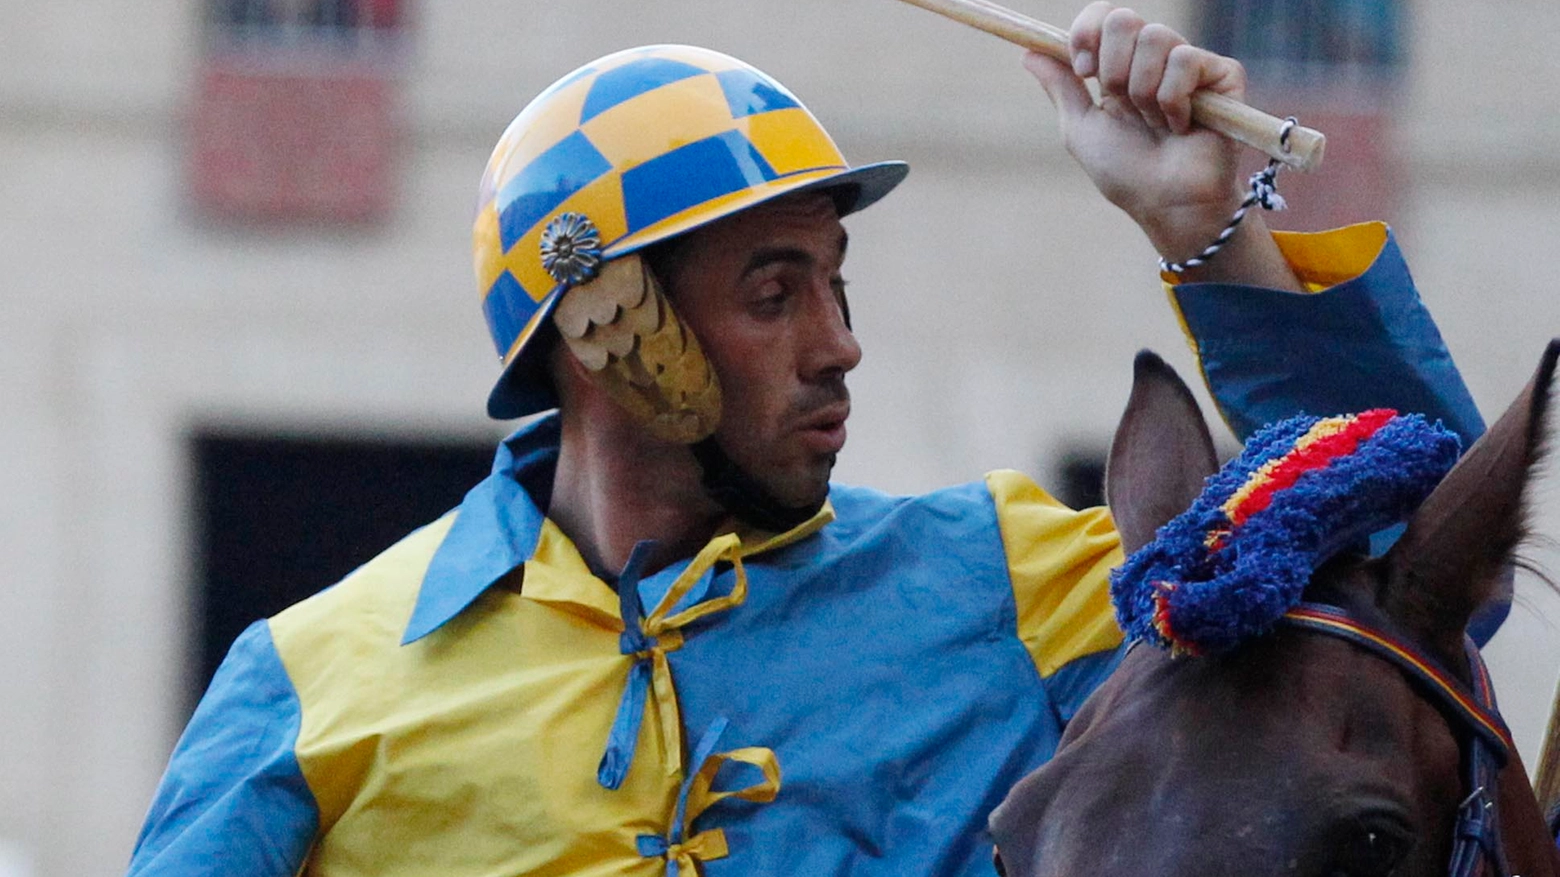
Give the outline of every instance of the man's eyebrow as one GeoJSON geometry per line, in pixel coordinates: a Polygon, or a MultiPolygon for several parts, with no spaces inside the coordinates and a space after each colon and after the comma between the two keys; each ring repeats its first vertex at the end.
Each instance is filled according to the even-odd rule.
{"type": "MultiPolygon", "coordinates": [[[[777,263],[795,264],[805,267],[811,266],[816,261],[811,253],[802,248],[780,246],[757,249],[751,256],[741,272],[744,277],[769,265],[777,263]]],[[[839,241],[839,258],[843,262],[848,245],[848,234],[842,231],[839,241]]]]}

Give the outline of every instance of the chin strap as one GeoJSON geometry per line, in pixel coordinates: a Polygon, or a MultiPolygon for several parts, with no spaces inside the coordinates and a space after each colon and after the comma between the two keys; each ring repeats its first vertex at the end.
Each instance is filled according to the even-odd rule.
{"type": "Polygon", "coordinates": [[[746,472],[725,453],[714,437],[710,436],[689,446],[702,471],[702,484],[707,494],[740,521],[748,526],[774,533],[783,533],[811,519],[822,506],[822,502],[801,506],[788,506],[768,492],[759,482],[746,472]]]}

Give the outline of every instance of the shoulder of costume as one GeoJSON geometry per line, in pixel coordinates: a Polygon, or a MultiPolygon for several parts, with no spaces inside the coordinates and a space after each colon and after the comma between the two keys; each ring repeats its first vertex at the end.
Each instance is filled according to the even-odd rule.
{"type": "Polygon", "coordinates": [[[831,483],[829,497],[839,517],[845,517],[847,508],[850,515],[880,513],[896,509],[912,510],[918,508],[932,509],[957,507],[962,504],[989,502],[987,488],[981,480],[935,489],[921,494],[896,494],[869,487],[836,483],[831,483]]]}
{"type": "Polygon", "coordinates": [[[407,535],[337,583],[271,617],[270,624],[273,639],[285,662],[290,657],[345,648],[397,648],[416,601],[428,566],[458,515],[453,511],[407,535]]]}

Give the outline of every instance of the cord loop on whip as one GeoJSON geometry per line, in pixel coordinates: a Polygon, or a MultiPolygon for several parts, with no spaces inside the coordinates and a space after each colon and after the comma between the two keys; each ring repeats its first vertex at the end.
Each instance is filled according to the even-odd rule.
{"type": "MultiPolygon", "coordinates": [[[[1223,247],[1234,233],[1252,206],[1259,205],[1266,210],[1274,211],[1286,209],[1287,203],[1277,190],[1276,179],[1279,170],[1284,167],[1283,162],[1275,158],[1270,160],[1264,169],[1254,174],[1248,181],[1249,192],[1226,225],[1212,242],[1198,254],[1184,262],[1176,263],[1161,257],[1159,261],[1160,271],[1168,273],[1179,274],[1189,269],[1207,264],[1223,247]]],[[[1280,148],[1287,154],[1290,148],[1290,134],[1298,124],[1297,117],[1291,116],[1285,119],[1279,133],[1280,148]]]]}

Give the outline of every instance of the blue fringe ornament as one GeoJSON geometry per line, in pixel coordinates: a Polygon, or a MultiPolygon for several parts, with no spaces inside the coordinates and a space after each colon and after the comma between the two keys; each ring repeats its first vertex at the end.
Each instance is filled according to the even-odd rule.
{"type": "Polygon", "coordinates": [[[1422,502],[1456,462],[1462,445],[1455,433],[1418,415],[1400,415],[1387,408],[1329,418],[1299,416],[1263,428],[1249,440],[1243,453],[1208,480],[1191,508],[1158,530],[1154,541],[1139,549],[1111,574],[1111,591],[1118,622],[1130,639],[1143,639],[1178,654],[1217,654],[1270,631],[1281,616],[1298,602],[1315,569],[1334,554],[1407,517],[1422,502]]]}

